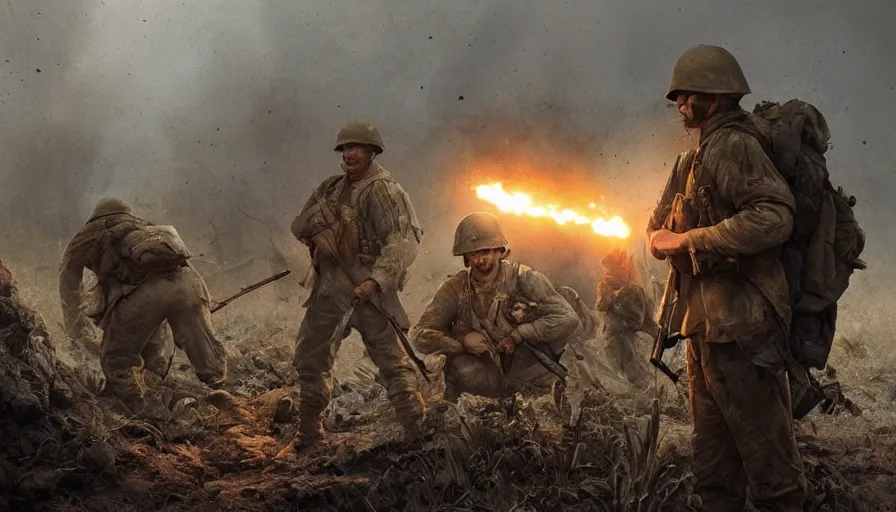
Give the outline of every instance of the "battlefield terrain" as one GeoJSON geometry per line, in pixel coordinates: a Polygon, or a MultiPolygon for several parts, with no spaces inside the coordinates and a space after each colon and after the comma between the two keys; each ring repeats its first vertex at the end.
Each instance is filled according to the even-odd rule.
{"type": "MultiPolygon", "coordinates": [[[[690,429],[685,379],[675,388],[660,373],[646,390],[597,385],[586,394],[581,421],[569,426],[548,396],[498,401],[464,395],[456,406],[439,401],[440,384],[421,381],[435,434],[420,444],[406,445],[374,368],[355,333],[343,343],[336,365],[333,402],[326,415],[327,443],[297,456],[289,445],[296,430],[288,408],[279,407],[297,396],[291,360],[305,295],[299,271],[215,313],[215,325],[227,347],[231,378],[226,393],[211,393],[199,383],[182,353],[176,353],[168,379],[152,383],[171,413],[169,421],[149,421],[117,415],[96,393],[102,376],[92,347],[74,347],[60,331],[53,292],[53,267],[10,266],[0,276],[0,380],[2,403],[3,464],[0,469],[0,509],[73,511],[486,510],[540,510],[651,511],[692,509],[689,441],[690,429]]],[[[892,511],[896,500],[896,376],[893,357],[876,357],[869,347],[879,341],[839,338],[822,381],[839,381],[848,401],[831,405],[828,415],[816,410],[797,424],[799,443],[813,492],[812,511],[892,511]]],[[[220,296],[239,290],[239,281],[263,277],[283,262],[248,262],[235,278],[232,268],[203,268],[213,294],[220,296]]],[[[439,274],[422,272],[403,297],[413,320],[419,314],[439,274]]],[[[676,369],[684,364],[680,353],[673,353],[669,360],[676,369]]],[[[645,338],[640,348],[645,358],[651,341],[645,338]]]]}

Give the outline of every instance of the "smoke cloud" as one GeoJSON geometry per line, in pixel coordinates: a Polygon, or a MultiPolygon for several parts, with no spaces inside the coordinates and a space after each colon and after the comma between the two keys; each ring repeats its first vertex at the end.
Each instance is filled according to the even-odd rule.
{"type": "MultiPolygon", "coordinates": [[[[739,60],[754,92],[743,103],[799,97],[818,106],[830,122],[834,147],[828,158],[834,181],[858,198],[857,215],[867,230],[869,270],[855,277],[841,312],[841,332],[877,336],[896,327],[878,314],[892,307],[892,245],[896,158],[892,153],[896,39],[889,23],[896,15],[892,1],[865,2],[862,9],[819,0],[733,2],[569,1],[422,2],[374,0],[344,3],[223,0],[209,3],[61,0],[7,1],[0,15],[0,141],[0,202],[2,253],[17,268],[41,268],[49,290],[61,248],[102,196],[119,195],[152,221],[173,223],[196,251],[215,265],[235,265],[252,257],[297,260],[301,251],[288,232],[289,223],[316,184],[340,170],[331,144],[340,126],[352,118],[368,118],[381,128],[388,148],[381,160],[411,194],[425,231],[424,252],[413,269],[419,302],[428,298],[444,275],[462,266],[450,253],[454,226],[466,212],[495,209],[476,199],[471,187],[480,179],[531,180],[594,194],[609,213],[622,215],[633,228],[632,248],[641,251],[643,225],[677,153],[694,144],[663,97],[673,63],[686,48],[700,43],[725,45],[739,60]],[[539,176],[521,176],[512,170],[522,161],[539,176]]],[[[500,214],[517,258],[543,270],[559,284],[572,284],[587,298],[591,298],[601,256],[614,242],[517,217],[500,214]]]]}

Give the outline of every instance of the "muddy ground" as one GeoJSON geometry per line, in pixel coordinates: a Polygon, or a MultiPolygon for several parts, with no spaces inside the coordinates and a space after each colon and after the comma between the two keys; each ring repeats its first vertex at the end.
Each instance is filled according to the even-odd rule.
{"type": "MultiPolygon", "coordinates": [[[[216,325],[227,346],[232,377],[226,393],[209,393],[198,383],[182,353],[176,355],[171,374],[164,382],[152,382],[170,411],[169,421],[146,422],[111,413],[106,398],[93,396],[100,380],[96,357],[62,339],[57,326],[28,309],[48,295],[22,287],[20,294],[0,272],[0,426],[3,438],[0,478],[0,510],[118,511],[439,510],[689,510],[697,503],[688,495],[691,488],[688,411],[683,386],[676,389],[657,377],[657,387],[612,394],[595,389],[586,400],[581,423],[567,428],[549,397],[522,397],[504,402],[465,397],[455,406],[438,401],[439,386],[425,387],[436,435],[416,445],[404,444],[385,395],[356,335],[345,341],[335,371],[334,403],[327,415],[328,443],[298,457],[288,447],[295,429],[288,417],[275,419],[275,408],[282,397],[295,395],[295,374],[291,367],[292,343],[301,315],[295,283],[281,283],[215,315],[216,325]]],[[[796,427],[815,498],[806,510],[896,510],[896,362],[872,353],[863,341],[840,339],[825,379],[837,378],[855,408],[838,407],[831,415],[814,412],[796,427]]],[[[412,319],[422,305],[408,303],[412,319]]],[[[22,283],[36,282],[25,271],[22,283]]]]}

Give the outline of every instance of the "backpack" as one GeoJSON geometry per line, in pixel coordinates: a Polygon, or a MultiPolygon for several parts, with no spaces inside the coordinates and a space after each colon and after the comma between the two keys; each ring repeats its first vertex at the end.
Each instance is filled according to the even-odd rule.
{"type": "Polygon", "coordinates": [[[166,274],[186,265],[191,254],[174,228],[166,225],[122,223],[107,228],[103,253],[103,267],[106,273],[124,284],[139,285],[150,276],[166,274]]]}
{"type": "Polygon", "coordinates": [[[847,195],[840,186],[835,188],[831,182],[824,155],[829,147],[830,133],[824,117],[813,105],[794,99],[783,104],[764,102],[756,105],[750,118],[758,131],[758,137],[775,166],[792,191],[796,205],[792,235],[782,248],[782,260],[789,286],[792,315],[790,330],[790,351],[796,361],[805,368],[824,369],[833,343],[837,316],[837,302],[849,285],[849,280],[855,270],[865,269],[867,264],[859,258],[865,246],[865,234],[854,216],[855,197],[847,195]]]}

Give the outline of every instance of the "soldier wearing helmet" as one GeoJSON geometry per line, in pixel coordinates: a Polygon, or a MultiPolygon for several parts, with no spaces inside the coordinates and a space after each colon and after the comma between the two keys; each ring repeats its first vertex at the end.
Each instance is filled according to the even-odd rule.
{"type": "Polygon", "coordinates": [[[638,356],[637,347],[637,333],[642,332],[654,337],[658,328],[652,317],[651,304],[643,288],[634,282],[632,275],[633,271],[632,252],[618,249],[609,253],[601,261],[607,272],[597,284],[595,310],[602,318],[601,326],[602,336],[606,341],[604,349],[608,363],[632,384],[643,384],[651,374],[638,356]]]}
{"type": "Polygon", "coordinates": [[[189,251],[171,226],[156,226],[133,214],[129,205],[116,198],[104,198],[98,202],[84,227],[71,239],[63,255],[59,280],[59,291],[66,334],[83,346],[92,346],[95,324],[104,332],[99,360],[106,379],[106,390],[119,399],[128,412],[164,419],[167,409],[157,396],[146,393],[143,369],[163,378],[168,374],[173,351],[165,334],[165,323],[170,326],[175,345],[185,351],[200,380],[216,390],[226,385],[226,361],[224,347],[215,335],[209,312],[210,298],[202,277],[187,263],[189,251]],[[87,304],[80,291],[85,267],[93,272],[97,279],[93,304],[87,304]]]}
{"type": "Polygon", "coordinates": [[[669,258],[681,276],[674,289],[684,315],[669,329],[678,329],[688,340],[688,369],[691,406],[694,419],[693,451],[696,488],[702,499],[704,510],[743,510],[748,490],[753,504],[761,510],[800,510],[806,493],[806,480],[793,429],[788,381],[789,356],[786,332],[790,322],[788,286],[779,253],[793,230],[794,196],[761,145],[761,128],[738,103],[750,90],[740,66],[727,50],[713,46],[698,46],[685,51],[674,67],[666,98],[675,102],[686,127],[699,130],[699,148],[681,155],[648,226],[651,253],[659,259],[669,258]]]}
{"type": "Polygon", "coordinates": [[[297,449],[313,445],[324,439],[322,415],[331,398],[331,371],[340,341],[354,328],[359,332],[369,355],[383,377],[388,395],[409,438],[420,437],[424,411],[422,397],[417,388],[415,371],[388,319],[376,309],[384,311],[406,330],[410,325],[398,295],[406,283],[408,269],[416,258],[422,231],[408,195],[393,177],[375,159],[385,148],[380,132],[371,122],[359,120],[347,123],[338,133],[334,149],[342,155],[342,173],[329,178],[316,188],[290,227],[296,238],[309,247],[313,261],[314,282],[299,331],[294,360],[300,383],[299,428],[297,449]],[[344,333],[333,333],[353,303],[357,302],[344,333]]]}
{"type": "Polygon", "coordinates": [[[417,349],[426,354],[444,354],[445,400],[455,401],[461,392],[498,397],[521,391],[549,389],[554,378],[529,351],[517,348],[523,340],[531,342],[550,357],[559,360],[569,340],[580,328],[581,323],[573,308],[544,275],[522,264],[507,260],[507,242],[495,217],[486,212],[476,212],[465,217],[456,228],[452,254],[463,257],[465,269],[450,278],[441,285],[411,332],[411,338],[417,349]]]}

